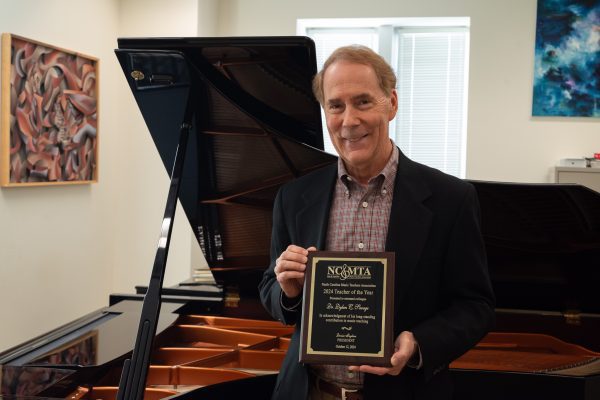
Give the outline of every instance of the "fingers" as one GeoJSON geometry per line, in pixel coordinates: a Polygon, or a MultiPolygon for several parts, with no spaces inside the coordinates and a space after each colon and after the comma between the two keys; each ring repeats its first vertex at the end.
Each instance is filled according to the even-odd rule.
{"type": "Polygon", "coordinates": [[[389,374],[395,375],[399,374],[417,349],[417,344],[416,340],[413,335],[411,331],[403,331],[397,338],[395,342],[395,351],[391,358],[392,370],[389,374]]]}
{"type": "Polygon", "coordinates": [[[411,358],[417,347],[417,343],[411,331],[403,331],[397,338],[395,342],[395,351],[392,357],[392,365],[398,365],[402,364],[402,366],[411,358]]]}
{"type": "Polygon", "coordinates": [[[301,254],[306,256],[308,254],[308,250],[296,245],[289,245],[285,251],[284,252],[301,254]]]}
{"type": "Polygon", "coordinates": [[[308,250],[298,246],[290,245],[280,256],[277,261],[279,266],[284,265],[296,266],[296,264],[304,265],[307,261],[308,250]]]}
{"type": "Polygon", "coordinates": [[[277,280],[280,284],[290,280],[296,279],[297,280],[301,280],[304,278],[305,274],[304,272],[290,271],[287,271],[276,274],[276,276],[277,280]]]}
{"type": "Polygon", "coordinates": [[[315,246],[307,249],[294,245],[289,245],[286,250],[282,252],[279,258],[277,258],[274,270],[277,279],[283,291],[287,297],[296,297],[301,293],[304,280],[308,251],[316,250],[315,246]]]}
{"type": "Polygon", "coordinates": [[[305,271],[306,267],[305,263],[287,260],[283,260],[280,258],[277,262],[274,271],[278,281],[290,279],[296,279],[303,278],[305,271]]]}
{"type": "MultiPolygon", "coordinates": [[[[298,246],[294,245],[289,245],[288,247],[280,256],[276,261],[276,265],[274,271],[277,276],[288,271],[293,271],[304,272],[306,265],[307,260],[308,250],[298,246]]],[[[296,275],[290,275],[290,276],[299,277],[296,275]]],[[[315,249],[317,248],[311,247],[309,249],[315,249]]]]}
{"type": "Polygon", "coordinates": [[[395,342],[395,351],[390,360],[392,367],[388,368],[384,367],[378,367],[366,365],[356,366],[351,366],[347,369],[351,371],[369,373],[379,375],[398,375],[403,369],[408,361],[416,350],[417,348],[417,343],[412,333],[408,331],[403,331],[397,338],[395,342]]]}

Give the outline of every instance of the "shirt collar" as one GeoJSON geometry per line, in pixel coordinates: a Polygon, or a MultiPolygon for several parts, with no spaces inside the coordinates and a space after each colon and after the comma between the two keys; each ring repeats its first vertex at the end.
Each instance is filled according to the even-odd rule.
{"type": "MultiPolygon", "coordinates": [[[[381,171],[373,177],[368,180],[369,184],[379,177],[383,175],[383,182],[382,186],[386,189],[390,190],[392,188],[398,168],[399,154],[398,148],[390,138],[393,147],[392,154],[388,161],[381,171]]],[[[343,161],[340,156],[338,159],[338,178],[349,190],[349,181],[356,181],[347,171],[343,161]]]]}

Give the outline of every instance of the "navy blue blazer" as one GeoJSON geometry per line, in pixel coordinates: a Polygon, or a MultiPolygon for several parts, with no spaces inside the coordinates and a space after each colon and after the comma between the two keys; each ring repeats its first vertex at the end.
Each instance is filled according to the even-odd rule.
{"type": "MultiPolygon", "coordinates": [[[[386,243],[386,251],[395,251],[395,307],[394,330],[396,336],[405,330],[411,331],[419,344],[423,363],[420,370],[405,368],[399,376],[380,376],[365,374],[365,399],[401,398],[406,399],[451,399],[452,385],[448,372],[448,364],[476,344],[493,325],[495,301],[488,273],[484,244],[480,232],[479,207],[475,190],[471,184],[410,160],[400,152],[398,170],[394,186],[394,194],[386,243]]],[[[271,244],[271,264],[265,272],[259,288],[263,304],[273,317],[287,324],[297,324],[273,394],[273,399],[302,400],[307,398],[309,388],[307,368],[298,361],[301,311],[290,312],[282,308],[280,302],[281,290],[274,273],[275,261],[289,244],[324,250],[330,208],[337,171],[335,164],[313,172],[282,186],[275,200],[271,244]]]]}

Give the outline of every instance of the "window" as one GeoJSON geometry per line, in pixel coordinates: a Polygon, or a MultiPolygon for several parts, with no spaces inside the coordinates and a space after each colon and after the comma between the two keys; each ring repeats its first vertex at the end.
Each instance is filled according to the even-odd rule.
{"type": "MultiPolygon", "coordinates": [[[[469,36],[469,18],[395,18],[391,19],[322,19],[298,20],[297,34],[311,37],[316,43],[318,68],[321,69],[326,58],[338,47],[350,44],[362,44],[375,50],[387,60],[395,71],[398,78],[397,90],[399,99],[399,109],[396,119],[391,125],[390,134],[406,155],[412,159],[462,178],[465,174],[469,36]]],[[[324,135],[326,151],[335,152],[327,134],[324,135]]]]}

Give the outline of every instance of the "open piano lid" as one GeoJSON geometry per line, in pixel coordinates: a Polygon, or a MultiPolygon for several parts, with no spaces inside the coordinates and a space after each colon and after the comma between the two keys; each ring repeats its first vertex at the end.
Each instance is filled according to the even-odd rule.
{"type": "Polygon", "coordinates": [[[473,181],[478,193],[482,215],[482,230],[487,249],[489,269],[497,300],[497,309],[530,310],[600,314],[600,298],[597,294],[600,281],[600,193],[580,185],[566,184],[523,184],[473,181]]]}
{"type": "Polygon", "coordinates": [[[205,38],[119,39],[117,56],[167,171],[172,168],[188,96],[195,95],[195,118],[187,149],[179,198],[215,279],[220,284],[233,284],[239,287],[241,296],[257,297],[257,286],[269,261],[272,204],[279,186],[289,180],[335,161],[335,157],[324,152],[319,105],[312,95],[311,82],[316,70],[314,43],[310,39],[301,37],[249,37],[245,38],[205,38]]]}

